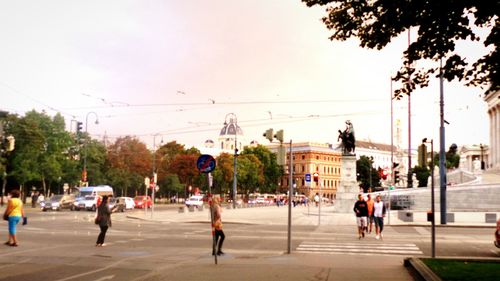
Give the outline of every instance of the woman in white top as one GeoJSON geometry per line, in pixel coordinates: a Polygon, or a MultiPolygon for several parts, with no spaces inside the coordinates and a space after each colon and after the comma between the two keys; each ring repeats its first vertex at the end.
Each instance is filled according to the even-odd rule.
{"type": "Polygon", "coordinates": [[[384,203],[381,200],[381,196],[377,194],[376,201],[374,204],[374,210],[373,212],[376,229],[376,238],[377,240],[383,237],[382,233],[384,224],[383,220],[386,211],[384,203]]]}

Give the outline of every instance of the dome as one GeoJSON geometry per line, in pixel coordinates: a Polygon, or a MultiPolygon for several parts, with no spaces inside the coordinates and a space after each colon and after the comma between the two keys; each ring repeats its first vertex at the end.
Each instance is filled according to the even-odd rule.
{"type": "Polygon", "coordinates": [[[223,128],[222,128],[220,132],[220,136],[229,135],[243,135],[243,131],[242,130],[234,121],[235,120],[231,118],[229,123],[225,123],[223,128]]]}
{"type": "Polygon", "coordinates": [[[205,146],[205,147],[209,148],[213,148],[215,143],[214,142],[213,140],[209,139],[207,140],[206,140],[204,144],[205,146]]]}

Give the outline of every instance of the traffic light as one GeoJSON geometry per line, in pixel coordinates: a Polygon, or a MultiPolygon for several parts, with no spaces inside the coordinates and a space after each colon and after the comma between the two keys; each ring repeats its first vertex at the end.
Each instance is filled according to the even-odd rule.
{"type": "Polygon", "coordinates": [[[313,178],[314,182],[318,183],[319,179],[319,175],[317,172],[313,174],[313,178]]]}
{"type": "Polygon", "coordinates": [[[15,146],[15,138],[11,135],[10,135],[6,138],[8,142],[7,145],[7,149],[5,149],[9,152],[14,150],[15,146]]]}
{"type": "Polygon", "coordinates": [[[379,171],[379,177],[384,180],[386,180],[388,175],[388,173],[386,169],[379,168],[378,173],[379,171]]]}
{"type": "Polygon", "coordinates": [[[273,138],[273,129],[271,128],[267,130],[266,130],[264,134],[262,135],[271,142],[272,142],[273,138]]]}
{"type": "Polygon", "coordinates": [[[420,167],[427,167],[427,148],[425,144],[421,144],[418,148],[418,163],[420,167]]]}
{"type": "Polygon", "coordinates": [[[399,171],[394,171],[394,182],[397,183],[398,183],[400,178],[399,173],[399,171]]]}
{"type": "Polygon", "coordinates": [[[83,123],[81,122],[77,122],[76,131],[77,135],[79,135],[82,131],[83,123]]]}
{"type": "Polygon", "coordinates": [[[284,132],[283,130],[279,130],[279,132],[278,130],[274,136],[274,138],[275,138],[281,142],[279,143],[283,143],[284,139],[284,132]]]}

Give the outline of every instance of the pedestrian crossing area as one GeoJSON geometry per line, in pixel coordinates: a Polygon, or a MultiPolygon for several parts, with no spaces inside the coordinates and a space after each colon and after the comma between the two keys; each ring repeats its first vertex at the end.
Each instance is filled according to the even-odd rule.
{"type": "Polygon", "coordinates": [[[300,253],[309,253],[332,254],[341,254],[364,255],[423,255],[423,252],[418,247],[418,246],[412,243],[386,243],[382,242],[378,243],[348,242],[328,242],[304,241],[297,247],[296,251],[300,253]]]}

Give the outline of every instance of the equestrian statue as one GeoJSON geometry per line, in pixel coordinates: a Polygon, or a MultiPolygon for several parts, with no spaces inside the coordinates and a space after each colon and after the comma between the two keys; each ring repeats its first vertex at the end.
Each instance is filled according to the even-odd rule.
{"type": "Polygon", "coordinates": [[[352,124],[349,119],[345,121],[346,125],[346,129],[344,131],[338,130],[339,133],[338,140],[341,140],[342,154],[345,155],[354,155],[355,153],[355,138],[354,129],[352,124]]]}

